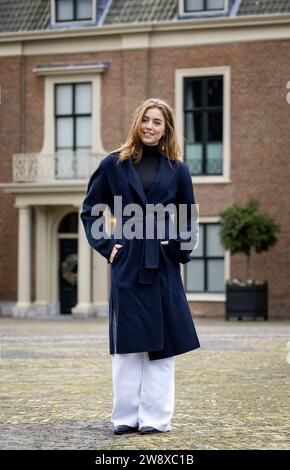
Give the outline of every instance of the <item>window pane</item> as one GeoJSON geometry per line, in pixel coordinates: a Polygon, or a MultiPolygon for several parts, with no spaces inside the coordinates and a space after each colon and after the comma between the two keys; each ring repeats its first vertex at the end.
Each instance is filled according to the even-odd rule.
{"type": "Polygon", "coordinates": [[[207,276],[208,284],[208,291],[214,292],[221,291],[223,292],[225,290],[224,269],[224,261],[222,260],[209,260],[208,263],[208,278],[207,276]]]}
{"type": "Polygon", "coordinates": [[[56,21],[65,21],[72,20],[73,18],[73,0],[57,0],[56,3],[56,21]]]}
{"type": "Polygon", "coordinates": [[[222,11],[225,7],[224,4],[224,0],[207,0],[207,9],[210,10],[215,10],[222,9],[222,11]]]}
{"type": "Polygon", "coordinates": [[[70,85],[57,85],[56,88],[56,114],[59,115],[71,115],[72,113],[72,86],[70,85]]]}
{"type": "Polygon", "coordinates": [[[207,175],[208,174],[222,174],[223,170],[223,162],[222,158],[223,152],[223,144],[221,143],[208,143],[207,146],[206,170],[207,175]]]}
{"type": "Polygon", "coordinates": [[[185,116],[185,136],[187,141],[191,143],[200,142],[201,142],[202,138],[202,114],[199,112],[188,112],[185,116]]]}
{"type": "Polygon", "coordinates": [[[91,19],[92,17],[92,0],[78,0],[77,3],[77,14],[76,12],[77,19],[91,19]]]}
{"type": "Polygon", "coordinates": [[[56,133],[57,131],[56,139],[57,145],[57,149],[62,148],[73,148],[73,119],[71,118],[57,118],[57,128],[56,133]]]}
{"type": "Polygon", "coordinates": [[[202,145],[200,144],[187,144],[186,147],[186,161],[188,164],[190,171],[192,175],[196,174],[200,174],[202,171],[202,145]]]}
{"type": "Polygon", "coordinates": [[[207,226],[206,235],[206,239],[207,253],[206,253],[208,257],[213,256],[220,256],[224,257],[224,250],[220,242],[219,232],[220,228],[220,224],[208,224],[207,226]]]}
{"type": "Polygon", "coordinates": [[[204,225],[200,223],[199,224],[199,241],[197,246],[196,249],[191,252],[191,256],[194,258],[195,257],[202,257],[204,252],[203,236],[204,230],[204,225]]]}
{"type": "Polygon", "coordinates": [[[194,113],[190,112],[185,114],[185,127],[186,149],[186,161],[188,162],[191,174],[200,174],[202,170],[202,148],[201,137],[202,139],[201,130],[201,126],[202,116],[199,112],[194,113]]]}
{"type": "Polygon", "coordinates": [[[208,106],[222,106],[223,102],[223,86],[222,88],[223,83],[222,78],[209,78],[208,81],[208,94],[207,92],[208,100],[208,106]]]}
{"type": "Polygon", "coordinates": [[[78,114],[90,114],[91,112],[91,85],[89,84],[79,84],[76,86],[76,90],[75,113],[78,114]]]}
{"type": "Polygon", "coordinates": [[[202,291],[202,293],[205,289],[204,282],[204,271],[205,267],[204,262],[203,260],[193,260],[186,264],[186,291],[190,291],[193,292],[198,291],[202,291]]]}
{"type": "Polygon", "coordinates": [[[75,151],[76,163],[76,174],[77,178],[89,178],[91,169],[91,160],[90,149],[79,149],[75,151]]]}
{"type": "Polygon", "coordinates": [[[74,213],[72,212],[65,216],[62,220],[59,225],[58,232],[61,233],[77,233],[78,231],[78,213],[74,213]]]}
{"type": "Polygon", "coordinates": [[[61,179],[68,178],[73,178],[74,176],[74,159],[73,152],[70,148],[69,150],[62,149],[57,152],[56,171],[56,177],[61,179]]]}
{"type": "Polygon", "coordinates": [[[201,105],[201,81],[200,79],[198,80],[185,80],[185,110],[191,110],[195,108],[196,107],[200,107],[201,105]]]}
{"type": "Polygon", "coordinates": [[[222,142],[222,130],[223,132],[222,125],[222,113],[221,111],[219,112],[208,112],[208,141],[211,142],[222,142]]]}
{"type": "Polygon", "coordinates": [[[91,117],[77,117],[76,120],[76,148],[82,147],[86,147],[90,148],[91,146],[91,117]]]}
{"type": "Polygon", "coordinates": [[[185,0],[185,11],[202,11],[204,8],[204,0],[185,0]]]}

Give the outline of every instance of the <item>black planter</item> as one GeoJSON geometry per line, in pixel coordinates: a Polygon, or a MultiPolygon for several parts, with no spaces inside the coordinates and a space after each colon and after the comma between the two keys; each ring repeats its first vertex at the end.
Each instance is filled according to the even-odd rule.
{"type": "Polygon", "coordinates": [[[250,285],[226,284],[226,305],[225,316],[227,321],[231,317],[235,317],[240,320],[244,317],[250,317],[254,319],[259,316],[264,317],[264,320],[268,320],[268,286],[267,281],[260,285],[250,285]]]}

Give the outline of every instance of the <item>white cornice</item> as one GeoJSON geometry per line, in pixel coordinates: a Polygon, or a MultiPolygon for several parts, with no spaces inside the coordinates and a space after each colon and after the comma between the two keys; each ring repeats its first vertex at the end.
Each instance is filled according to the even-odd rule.
{"type": "Polygon", "coordinates": [[[50,184],[26,183],[1,183],[0,188],[4,190],[4,192],[12,194],[29,194],[58,193],[83,193],[86,189],[88,181],[86,180],[77,180],[65,181],[63,180],[58,182],[54,182],[50,184]]]}
{"type": "Polygon", "coordinates": [[[70,75],[74,73],[80,74],[97,73],[101,73],[105,71],[108,67],[108,63],[101,62],[98,64],[90,64],[80,65],[76,64],[59,66],[60,65],[50,66],[44,66],[40,67],[40,66],[34,68],[33,71],[39,76],[52,76],[61,75],[61,76],[69,74],[70,75]]]}
{"type": "Polygon", "coordinates": [[[0,34],[0,57],[39,56],[63,54],[72,55],[76,54],[115,51],[156,48],[192,47],[215,44],[227,44],[249,42],[283,40],[290,40],[290,15],[286,14],[280,15],[267,15],[203,19],[190,19],[160,22],[106,25],[105,26],[58,30],[45,30],[29,32],[7,33],[0,34]]]}
{"type": "Polygon", "coordinates": [[[117,35],[143,33],[171,31],[181,31],[207,29],[251,27],[262,26],[274,26],[290,24],[290,13],[283,14],[263,15],[249,15],[233,17],[188,19],[168,21],[138,22],[139,23],[119,23],[112,25],[108,25],[79,28],[67,28],[54,30],[54,29],[0,33],[0,42],[36,41],[51,39],[64,39],[78,37],[117,35]]]}

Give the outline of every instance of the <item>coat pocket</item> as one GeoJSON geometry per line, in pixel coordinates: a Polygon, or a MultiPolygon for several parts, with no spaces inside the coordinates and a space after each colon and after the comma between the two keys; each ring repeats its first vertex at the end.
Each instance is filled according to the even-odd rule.
{"type": "Polygon", "coordinates": [[[176,264],[179,264],[179,262],[172,254],[169,248],[169,244],[162,244],[160,241],[160,244],[162,248],[163,252],[168,259],[172,262],[176,264]]]}
{"type": "Polygon", "coordinates": [[[168,251],[171,257],[176,260],[177,263],[185,264],[192,260],[190,256],[191,250],[182,250],[180,246],[181,242],[178,240],[174,239],[170,239],[169,242],[168,247],[168,251]]]}

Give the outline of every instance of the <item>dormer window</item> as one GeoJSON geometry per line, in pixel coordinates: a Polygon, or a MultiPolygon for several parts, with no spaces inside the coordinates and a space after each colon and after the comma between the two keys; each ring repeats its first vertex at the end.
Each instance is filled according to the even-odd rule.
{"type": "Polygon", "coordinates": [[[205,14],[223,14],[227,13],[229,0],[179,0],[180,16],[189,16],[205,14]]]}
{"type": "Polygon", "coordinates": [[[51,15],[52,19],[52,23],[56,24],[65,23],[75,22],[90,21],[90,22],[95,20],[96,0],[52,0],[52,10],[51,15]]]}

